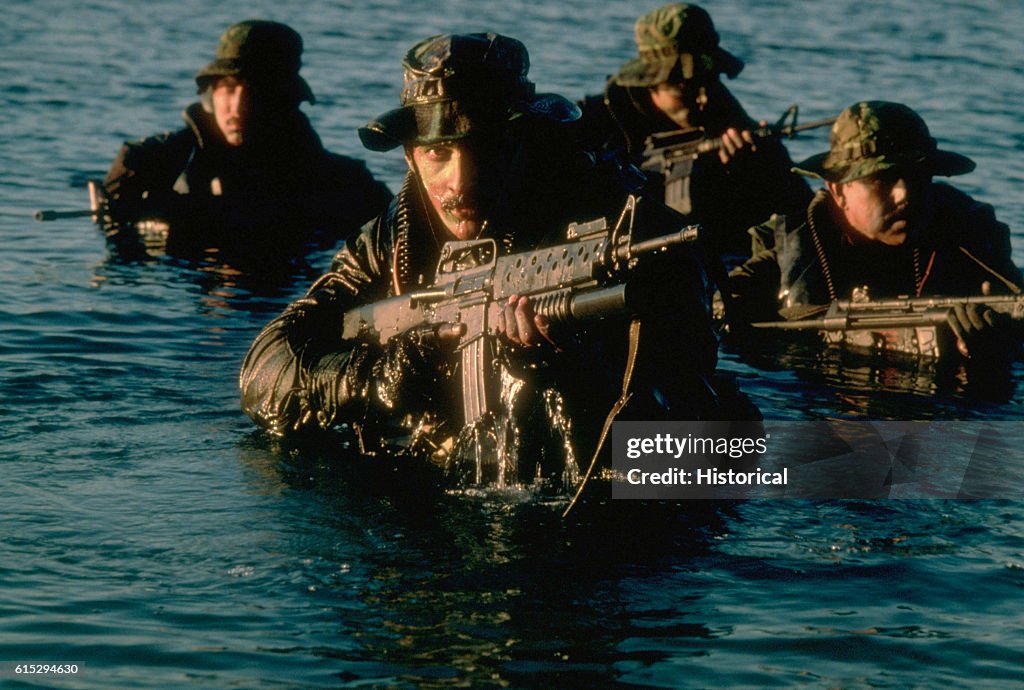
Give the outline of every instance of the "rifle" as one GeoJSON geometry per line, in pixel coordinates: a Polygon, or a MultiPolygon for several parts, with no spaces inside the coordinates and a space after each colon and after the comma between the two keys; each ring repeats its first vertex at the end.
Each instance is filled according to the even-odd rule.
{"type": "Polygon", "coordinates": [[[90,198],[90,210],[63,211],[53,210],[36,210],[33,215],[35,221],[50,221],[63,219],[89,217],[95,223],[99,222],[100,214],[106,203],[105,193],[102,189],[102,183],[96,180],[88,180],[87,184],[90,198]]]}
{"type": "MultiPolygon", "coordinates": [[[[683,160],[694,159],[702,155],[717,151],[724,145],[722,137],[705,138],[703,130],[676,130],[654,133],[646,138],[641,169],[666,173],[673,163],[683,160]]],[[[757,140],[773,137],[795,137],[798,132],[834,124],[836,118],[825,118],[802,124],[797,124],[798,106],[794,104],[790,106],[775,124],[760,126],[750,132],[757,140]]]]}
{"type": "Polygon", "coordinates": [[[529,296],[536,314],[546,317],[551,323],[583,322],[631,312],[626,282],[642,257],[697,240],[698,226],[688,226],[673,233],[635,242],[633,230],[638,200],[630,195],[614,227],[609,228],[606,219],[569,224],[566,243],[500,256],[493,238],[447,242],[442,249],[433,286],[352,309],[343,315],[342,338],[384,343],[410,329],[419,328],[439,333],[454,323],[465,324],[456,349],[461,353],[461,376],[464,428],[476,425],[496,409],[498,385],[494,354],[498,319],[511,295],[529,296]]]}
{"type": "MultiPolygon", "coordinates": [[[[685,215],[691,212],[687,191],[683,188],[692,168],[692,161],[705,154],[717,151],[723,147],[723,137],[706,138],[702,129],[691,129],[653,133],[647,137],[642,155],[641,170],[659,173],[665,177],[665,203],[685,215]]],[[[775,137],[795,137],[798,132],[830,125],[837,119],[829,118],[798,124],[798,106],[794,104],[788,108],[774,125],[764,125],[750,131],[756,139],[775,137]]]]}
{"type": "Polygon", "coordinates": [[[770,328],[788,330],[810,330],[833,331],[910,328],[934,326],[945,323],[953,308],[958,305],[983,304],[998,312],[1008,314],[1013,320],[1024,320],[1024,294],[1006,295],[951,297],[902,297],[891,299],[862,301],[838,300],[832,302],[822,318],[818,318],[783,321],[755,322],[750,325],[759,328],[770,328]]]}

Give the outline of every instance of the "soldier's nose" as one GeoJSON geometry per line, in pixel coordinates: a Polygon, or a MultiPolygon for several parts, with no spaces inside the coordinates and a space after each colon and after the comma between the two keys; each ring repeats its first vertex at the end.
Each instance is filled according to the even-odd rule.
{"type": "Polygon", "coordinates": [[[244,84],[238,84],[232,94],[231,104],[232,110],[235,114],[242,113],[249,101],[249,91],[244,84]]]}
{"type": "Polygon", "coordinates": [[[450,185],[453,192],[461,194],[472,188],[476,175],[476,163],[473,154],[464,147],[459,147],[453,154],[453,172],[450,185]]]}
{"type": "Polygon", "coordinates": [[[896,180],[891,189],[890,194],[893,201],[896,205],[904,204],[908,200],[909,194],[909,189],[906,181],[902,178],[896,180]]]}

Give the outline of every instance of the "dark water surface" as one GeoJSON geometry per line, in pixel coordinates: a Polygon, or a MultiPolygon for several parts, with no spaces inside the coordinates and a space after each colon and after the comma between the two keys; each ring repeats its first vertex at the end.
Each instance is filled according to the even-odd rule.
{"type": "MultiPolygon", "coordinates": [[[[86,178],[103,174],[122,140],[179,127],[179,111],[193,98],[191,75],[211,57],[217,34],[231,22],[260,15],[292,23],[306,39],[305,75],[320,99],[308,112],[330,149],[364,158],[394,188],[405,166],[400,155],[363,154],[353,129],[397,101],[400,56],[416,40],[440,31],[493,29],[519,37],[531,48],[538,87],[576,97],[600,89],[604,77],[632,54],[631,21],[650,6],[631,2],[253,2],[12,1],[5,3],[0,33],[0,687],[150,688],[395,687],[948,687],[1003,688],[1024,685],[1024,532],[1018,486],[1007,500],[696,503],[682,511],[619,504],[558,519],[558,507],[519,492],[437,495],[407,479],[389,490],[388,473],[337,462],[337,451],[282,449],[258,434],[237,407],[236,374],[254,334],[326,265],[327,252],[275,285],[260,287],[209,262],[122,264],[108,259],[101,237],[86,221],[32,222],[34,208],[83,208],[86,178]],[[15,675],[14,662],[78,662],[75,678],[15,675]]],[[[1024,264],[1022,5],[1017,1],[764,2],[707,2],[727,48],[747,60],[747,70],[731,85],[752,114],[772,120],[797,101],[805,119],[830,116],[861,97],[901,100],[920,110],[943,145],[975,158],[979,169],[956,184],[995,206],[1014,231],[1015,258],[1024,264]]],[[[1020,384],[1006,401],[980,402],[961,394],[933,396],[927,378],[838,361],[817,370],[798,360],[753,367],[726,353],[722,358],[769,418],[824,418],[1022,420],[1020,384]]],[[[791,143],[797,159],[825,147],[823,131],[791,143]]]]}

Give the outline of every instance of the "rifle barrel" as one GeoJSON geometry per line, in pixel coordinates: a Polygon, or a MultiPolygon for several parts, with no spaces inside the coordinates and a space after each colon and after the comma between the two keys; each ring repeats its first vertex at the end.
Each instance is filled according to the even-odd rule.
{"type": "MultiPolygon", "coordinates": [[[[686,133],[669,132],[652,135],[649,139],[646,155],[658,154],[660,158],[666,161],[672,161],[699,156],[719,150],[723,145],[723,137],[717,137],[657,146],[657,142],[679,137],[686,133]]],[[[782,126],[772,125],[765,125],[752,130],[752,134],[758,139],[795,136],[799,132],[830,125],[835,122],[837,118],[833,117],[811,121],[803,124],[782,126]]]]}
{"type": "Polygon", "coordinates": [[[700,230],[699,225],[688,225],[680,231],[630,244],[624,251],[620,252],[619,259],[625,259],[647,253],[660,251],[674,245],[697,241],[700,230]]]}
{"type": "Polygon", "coordinates": [[[945,323],[949,309],[934,309],[922,312],[909,313],[850,315],[819,319],[772,322],[757,322],[750,324],[757,328],[768,328],[784,330],[821,330],[826,331],[907,328],[933,326],[945,323]]]}
{"type": "Polygon", "coordinates": [[[91,217],[95,216],[95,210],[88,210],[65,211],[49,210],[38,210],[34,212],[33,216],[36,221],[50,221],[62,219],[73,218],[91,217]]]}
{"type": "Polygon", "coordinates": [[[837,118],[834,117],[830,118],[825,118],[793,126],[788,126],[784,127],[779,130],[780,133],[787,136],[803,131],[831,125],[835,122],[837,118]]]}
{"type": "Polygon", "coordinates": [[[933,308],[952,307],[959,304],[983,304],[991,306],[1004,305],[1015,305],[1023,299],[1021,295],[973,295],[957,297],[942,296],[882,299],[865,302],[855,302],[848,300],[840,300],[837,305],[839,310],[855,313],[868,313],[873,311],[918,310],[933,308]]]}
{"type": "MultiPolygon", "coordinates": [[[[795,136],[796,133],[807,130],[814,129],[833,124],[837,118],[833,117],[831,118],[825,118],[797,125],[787,125],[782,127],[775,125],[765,125],[752,130],[752,134],[759,139],[763,139],[777,136],[782,137],[795,136]]],[[[722,139],[721,137],[710,140],[716,142],[715,150],[722,146],[722,139]]]]}
{"type": "Polygon", "coordinates": [[[755,328],[789,330],[862,330],[880,328],[920,327],[944,323],[954,306],[975,304],[984,305],[1017,319],[1024,318],[1024,295],[973,295],[960,297],[933,297],[901,298],[868,302],[853,302],[846,300],[835,302],[823,318],[756,322],[749,324],[755,328]]]}

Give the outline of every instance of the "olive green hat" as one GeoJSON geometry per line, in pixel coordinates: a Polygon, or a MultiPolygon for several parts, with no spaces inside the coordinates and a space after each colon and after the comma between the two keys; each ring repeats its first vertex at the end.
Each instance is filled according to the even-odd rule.
{"type": "Polygon", "coordinates": [[[933,175],[948,176],[970,173],[975,167],[974,161],[958,153],[939,150],[924,121],[915,111],[903,104],[881,101],[861,101],[847,108],[838,117],[831,130],[829,151],[812,156],[792,168],[797,173],[837,183],[846,183],[895,167],[923,170],[933,175]]]}
{"type": "Polygon", "coordinates": [[[522,116],[535,116],[550,122],[566,123],[578,120],[582,114],[577,106],[563,97],[553,94],[535,94],[535,84],[528,80],[529,56],[525,46],[518,40],[493,33],[474,33],[459,35],[438,35],[422,41],[409,50],[403,60],[404,84],[400,98],[401,107],[384,113],[358,130],[359,136],[365,148],[377,151],[387,151],[404,144],[423,145],[462,138],[473,132],[502,126],[522,116]]]}
{"type": "Polygon", "coordinates": [[[303,44],[301,36],[287,25],[267,20],[248,20],[230,26],[220,37],[216,50],[215,59],[198,72],[195,77],[200,92],[204,91],[212,80],[228,76],[240,77],[258,83],[271,83],[278,87],[283,86],[291,90],[297,102],[306,101],[314,104],[315,98],[308,84],[299,74],[303,44]]]}
{"type": "Polygon", "coordinates": [[[695,76],[725,74],[732,79],[743,70],[743,61],[719,47],[719,36],[708,13],[696,5],[673,3],[659,8],[640,17],[635,24],[635,34],[639,57],[627,62],[613,78],[618,85],[628,87],[651,87],[668,81],[674,69],[679,66],[682,79],[691,79],[695,76]]]}

